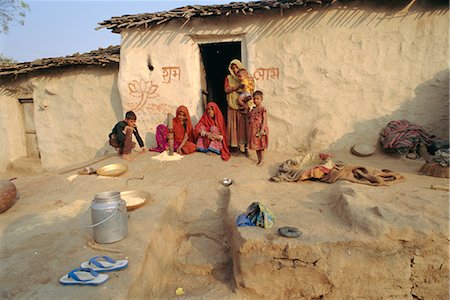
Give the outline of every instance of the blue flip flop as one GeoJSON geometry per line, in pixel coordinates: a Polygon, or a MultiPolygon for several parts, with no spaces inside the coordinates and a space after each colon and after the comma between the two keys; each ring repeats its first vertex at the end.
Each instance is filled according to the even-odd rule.
{"type": "Polygon", "coordinates": [[[71,271],[67,274],[60,278],[60,283],[64,285],[82,285],[97,286],[102,284],[106,282],[109,278],[109,276],[105,274],[100,274],[93,270],[89,268],[78,268],[71,271]]]}
{"type": "Polygon", "coordinates": [[[90,268],[97,272],[101,273],[102,272],[107,272],[116,271],[124,269],[128,266],[128,260],[116,260],[108,256],[95,256],[88,260],[90,261],[83,262],[81,265],[82,268],[90,268]]]}

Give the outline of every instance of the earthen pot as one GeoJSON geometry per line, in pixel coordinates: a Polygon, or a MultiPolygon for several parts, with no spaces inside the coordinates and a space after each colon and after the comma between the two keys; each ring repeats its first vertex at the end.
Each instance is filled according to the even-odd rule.
{"type": "Polygon", "coordinates": [[[3,213],[15,204],[17,195],[17,190],[14,184],[9,181],[5,180],[0,180],[0,213],[3,213]]]}

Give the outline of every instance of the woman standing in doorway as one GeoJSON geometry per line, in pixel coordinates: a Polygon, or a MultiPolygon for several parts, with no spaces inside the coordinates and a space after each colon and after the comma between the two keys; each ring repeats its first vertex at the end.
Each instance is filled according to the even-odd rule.
{"type": "Polygon", "coordinates": [[[246,135],[247,131],[246,112],[239,112],[239,105],[238,98],[242,85],[237,75],[240,69],[246,69],[238,59],[233,59],[230,63],[228,68],[230,73],[225,79],[224,88],[225,90],[228,108],[227,113],[227,134],[230,147],[235,148],[239,147],[240,151],[247,154],[247,139],[246,135]]]}

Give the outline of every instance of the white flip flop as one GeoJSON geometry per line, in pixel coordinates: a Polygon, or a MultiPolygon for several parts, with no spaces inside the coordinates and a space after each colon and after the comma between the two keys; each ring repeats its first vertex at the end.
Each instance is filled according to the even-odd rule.
{"type": "Polygon", "coordinates": [[[90,268],[97,272],[101,273],[102,272],[107,272],[116,271],[124,269],[128,266],[128,260],[116,260],[108,256],[95,256],[88,260],[90,261],[83,262],[81,265],[82,268],[90,268]]]}
{"type": "Polygon", "coordinates": [[[60,278],[59,282],[64,285],[82,285],[97,286],[102,284],[106,282],[109,278],[109,276],[105,274],[101,274],[89,268],[78,268],[71,271],[67,274],[60,278]]]}

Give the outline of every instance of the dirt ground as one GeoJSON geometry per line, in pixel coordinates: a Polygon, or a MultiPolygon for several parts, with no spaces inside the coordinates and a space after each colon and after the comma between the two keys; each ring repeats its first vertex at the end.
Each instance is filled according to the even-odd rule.
{"type": "Polygon", "coordinates": [[[406,180],[391,186],[375,187],[342,181],[331,184],[308,181],[297,183],[277,183],[267,180],[277,172],[278,165],[297,154],[268,151],[265,166],[255,167],[256,157],[235,156],[225,163],[219,157],[196,153],[177,161],[161,162],[150,158],[157,153],[136,154],[135,161],[127,162],[115,156],[91,165],[97,169],[112,162],[128,164],[128,172],[118,177],[105,177],[94,175],[77,175],[77,167],[36,174],[0,173],[0,179],[12,179],[21,196],[14,206],[0,216],[0,299],[7,299],[194,299],[448,299],[448,253],[449,195],[447,191],[430,189],[431,184],[448,186],[448,179],[416,175],[423,162],[378,152],[369,157],[357,157],[346,151],[332,152],[336,159],[353,164],[400,172],[406,180]],[[119,242],[98,245],[118,252],[94,249],[87,245],[91,232],[83,226],[91,223],[89,206],[95,194],[111,190],[145,190],[151,194],[151,201],[141,208],[128,212],[128,236],[119,242]],[[128,269],[111,273],[109,281],[99,287],[61,286],[59,278],[93,256],[105,254],[119,259],[128,258],[128,269]],[[253,200],[265,204],[276,216],[274,228],[235,227],[235,219],[253,200]],[[295,226],[304,234],[298,239],[286,239],[277,235],[277,228],[288,225],[295,226]],[[234,181],[230,187],[224,187],[220,182],[226,176],[234,181]],[[175,289],[182,287],[185,294],[177,297],[175,289]]]}

